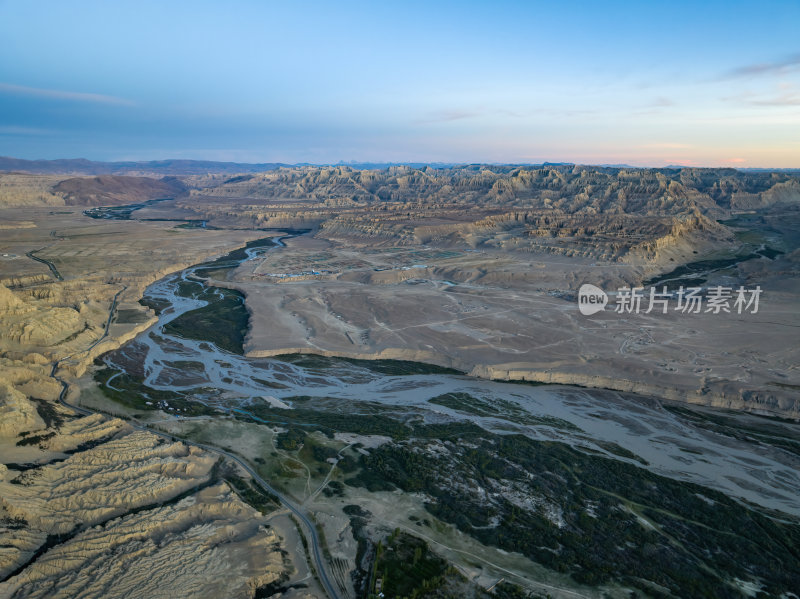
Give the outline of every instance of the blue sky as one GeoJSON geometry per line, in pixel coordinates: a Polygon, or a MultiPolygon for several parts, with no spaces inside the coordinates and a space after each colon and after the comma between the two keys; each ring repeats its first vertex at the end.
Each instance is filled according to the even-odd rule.
{"type": "Polygon", "coordinates": [[[84,157],[99,160],[189,158],[221,160],[298,162],[377,161],[515,162],[565,161],[603,163],[800,167],[800,1],[588,2],[279,2],[233,0],[226,2],[74,1],[0,0],[0,154],[26,158],[84,157]]]}

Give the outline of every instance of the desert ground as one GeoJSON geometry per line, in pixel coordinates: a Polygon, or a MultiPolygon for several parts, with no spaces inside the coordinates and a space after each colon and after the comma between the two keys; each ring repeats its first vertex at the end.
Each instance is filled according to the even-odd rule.
{"type": "MultiPolygon", "coordinates": [[[[0,215],[2,224],[2,348],[0,422],[3,463],[0,484],[3,537],[0,596],[63,597],[129,596],[132,589],[153,597],[190,592],[197,596],[251,596],[255,589],[280,578],[285,570],[280,541],[257,510],[242,502],[229,485],[218,482],[218,456],[137,430],[122,420],[76,414],[58,404],[62,380],[74,381],[91,366],[93,358],[131,338],[149,325],[153,317],[137,301],[146,285],[171,271],[244,242],[254,235],[237,232],[200,237],[191,231],[172,231],[170,227],[87,219],[79,209],[43,207],[19,209],[3,206],[0,215]],[[114,569],[107,568],[109,554],[114,556],[114,569]],[[31,259],[27,252],[54,266],[31,259]]],[[[77,386],[69,386],[67,398],[77,395],[77,386]]]]}
{"type": "Polygon", "coordinates": [[[346,167],[283,167],[264,172],[150,172],[144,163],[133,174],[0,172],[0,530],[0,596],[322,596],[361,597],[375,590],[375,564],[391,573],[402,566],[382,552],[415,553],[446,589],[477,598],[512,592],[558,597],[628,597],[632,591],[687,592],[681,569],[695,568],[708,588],[723,584],[739,594],[753,586],[790,590],[796,555],[782,553],[798,533],[796,421],[800,416],[800,315],[800,179],[788,173],[742,173],[728,169],[641,170],[566,166],[354,169],[346,167]],[[656,311],[615,312],[620,288],[702,287],[705,300],[713,287],[762,289],[757,313],[656,311]],[[762,552],[742,536],[740,549],[755,560],[741,571],[706,556],[693,543],[707,531],[720,553],[732,532],[713,513],[760,523],[781,567],[765,568],[762,552]],[[614,567],[551,548],[606,541],[593,522],[599,512],[618,529],[637,530],[614,567]],[[607,309],[587,317],[578,310],[577,290],[587,282],[610,292],[607,309]],[[644,550],[667,556],[663,573],[631,567],[646,562],[644,550]],[[515,537],[515,530],[540,531],[542,542],[515,537]]]}
{"type": "MultiPolygon", "coordinates": [[[[430,362],[487,378],[569,384],[636,392],[695,403],[799,416],[796,389],[798,384],[796,331],[800,324],[797,309],[797,280],[789,290],[771,287],[781,276],[764,272],[763,287],[771,289],[756,314],[686,314],[678,312],[643,314],[620,314],[610,310],[587,318],[578,311],[574,291],[587,281],[613,291],[640,276],[636,266],[557,257],[545,259],[493,251],[440,251],[427,247],[412,252],[376,252],[333,241],[318,249],[320,240],[290,239],[281,258],[243,267],[232,277],[236,288],[246,293],[253,324],[246,345],[248,355],[260,357],[298,352],[365,358],[392,358],[430,362]],[[292,264],[281,264],[286,258],[314,265],[314,270],[332,270],[336,274],[304,277],[304,282],[269,275],[296,272],[292,264]]],[[[720,285],[731,281],[720,276],[720,285]]]]}

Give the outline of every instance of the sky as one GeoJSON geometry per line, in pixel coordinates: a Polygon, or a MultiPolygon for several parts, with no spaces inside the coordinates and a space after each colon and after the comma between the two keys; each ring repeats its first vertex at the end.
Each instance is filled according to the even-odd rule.
{"type": "Polygon", "coordinates": [[[800,159],[800,1],[594,1],[390,2],[148,1],[0,0],[0,155],[32,159],[143,160],[177,158],[249,162],[334,163],[341,161],[495,163],[573,162],[587,164],[671,165],[799,168],[800,159]]]}

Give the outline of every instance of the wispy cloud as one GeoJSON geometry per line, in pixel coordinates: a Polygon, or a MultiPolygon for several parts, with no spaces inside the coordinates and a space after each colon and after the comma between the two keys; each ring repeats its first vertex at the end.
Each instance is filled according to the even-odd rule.
{"type": "Polygon", "coordinates": [[[751,91],[748,91],[733,95],[720,98],[723,102],[753,106],[774,107],[785,107],[800,106],[800,92],[791,86],[780,86],[777,92],[765,93],[757,94],[751,91]]]}
{"type": "Polygon", "coordinates": [[[124,106],[132,106],[136,104],[132,101],[124,98],[109,95],[42,88],[37,88],[0,82],[0,93],[48,98],[71,101],[95,103],[124,106]]]}
{"type": "Polygon", "coordinates": [[[428,124],[443,123],[484,117],[497,116],[507,118],[517,119],[524,118],[524,115],[516,111],[504,108],[488,108],[484,106],[479,106],[470,110],[460,109],[446,109],[431,111],[414,122],[417,124],[428,124]]]}
{"type": "Polygon", "coordinates": [[[644,104],[639,104],[631,108],[630,116],[640,117],[641,116],[645,116],[660,115],[670,111],[668,109],[678,106],[677,103],[670,98],[663,96],[658,96],[644,104]]]}
{"type": "Polygon", "coordinates": [[[759,106],[800,106],[800,94],[794,94],[788,93],[778,96],[750,101],[751,104],[759,106]]]}
{"type": "Polygon", "coordinates": [[[774,74],[784,74],[788,72],[800,69],[800,52],[777,61],[751,64],[742,66],[729,71],[723,78],[727,79],[753,77],[774,74]]]}
{"type": "Polygon", "coordinates": [[[421,124],[448,122],[472,118],[479,116],[483,113],[475,111],[451,110],[443,110],[430,113],[423,118],[416,121],[421,124]]]}
{"type": "Polygon", "coordinates": [[[662,107],[670,107],[675,105],[675,102],[669,98],[663,96],[659,96],[652,101],[648,106],[649,107],[657,108],[662,107]]]}

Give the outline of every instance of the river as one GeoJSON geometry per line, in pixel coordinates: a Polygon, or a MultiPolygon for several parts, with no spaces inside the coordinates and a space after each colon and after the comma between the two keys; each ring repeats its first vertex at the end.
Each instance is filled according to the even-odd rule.
{"type": "MultiPolygon", "coordinates": [[[[429,372],[396,374],[395,370],[408,368],[408,364],[367,363],[324,358],[255,359],[225,350],[207,341],[187,339],[171,331],[168,325],[189,312],[224,297],[224,292],[203,282],[206,299],[186,296],[186,289],[199,279],[198,270],[210,268],[207,264],[192,267],[154,283],[146,291],[144,300],[163,307],[157,323],[124,347],[103,357],[108,366],[137,373],[149,388],[176,392],[223,413],[258,418],[249,413],[253,405],[288,406],[264,423],[283,424],[279,413],[287,413],[301,401],[304,408],[311,406],[368,414],[383,414],[402,421],[441,423],[467,420],[498,434],[521,433],[535,439],[559,441],[645,466],[658,474],[710,486],[731,496],[800,516],[800,460],[796,454],[768,442],[727,431],[724,427],[710,427],[671,409],[656,399],[629,394],[556,385],[538,386],[489,381],[458,374],[429,372]],[[473,402],[469,409],[455,409],[452,402],[467,397],[473,402]]],[[[253,260],[267,251],[281,251],[283,245],[277,236],[272,248],[252,247],[229,255],[227,264],[253,260]]],[[[750,426],[758,417],[725,413],[726,418],[741,419],[743,427],[750,426]]],[[[182,412],[165,401],[156,406],[178,417],[182,412]]]]}

